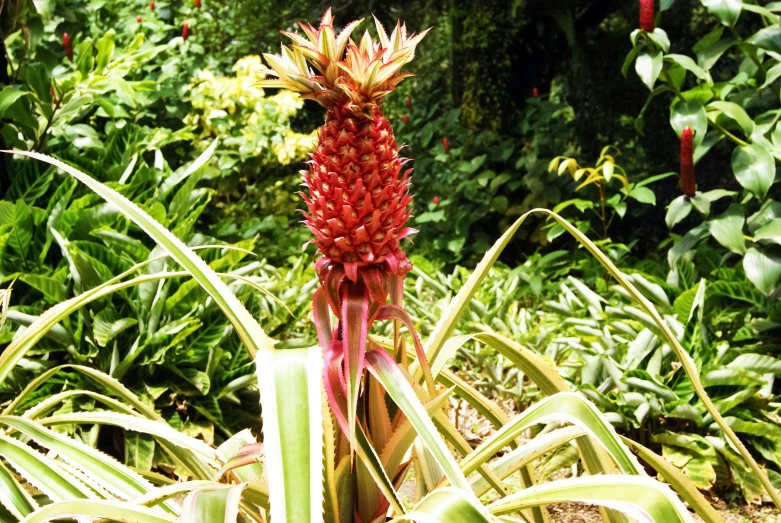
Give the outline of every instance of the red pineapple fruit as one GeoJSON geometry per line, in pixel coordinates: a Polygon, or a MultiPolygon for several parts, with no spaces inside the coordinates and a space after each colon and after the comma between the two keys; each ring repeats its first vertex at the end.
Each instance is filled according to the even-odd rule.
{"type": "Polygon", "coordinates": [[[315,242],[322,257],[318,262],[318,269],[341,264],[348,278],[357,282],[359,268],[378,267],[393,274],[404,275],[412,268],[400,245],[400,240],[415,231],[404,226],[411,214],[409,189],[411,169],[402,170],[407,159],[401,159],[392,128],[383,113],[381,102],[408,74],[400,72],[401,67],[413,59],[416,46],[426,33],[407,35],[405,26],[399,24],[389,38],[380,22],[376,23],[380,42],[373,40],[367,30],[358,44],[349,37],[360,20],[348,24],[337,37],[333,28],[333,19],[330,9],[323,16],[319,30],[307,24],[300,24],[305,34],[283,33],[295,42],[292,48],[283,45],[281,55],[264,55],[277,78],[263,81],[264,86],[285,88],[298,92],[305,98],[315,100],[327,109],[326,121],[319,132],[316,148],[311,157],[309,172],[302,171],[308,194],[302,194],[309,212],[305,214],[305,222],[315,237],[315,242]]]}
{"type": "MultiPolygon", "coordinates": [[[[360,21],[351,22],[337,36],[333,27],[333,19],[330,9],[324,14],[319,28],[300,23],[304,35],[285,33],[294,43],[292,47],[282,46],[281,55],[264,55],[276,78],[264,80],[261,85],[289,89],[323,105],[328,112],[307,170],[302,172],[306,191],[302,196],[307,208],[304,221],[312,233],[320,255],[315,267],[322,284],[313,297],[313,307],[320,344],[324,352],[324,384],[329,404],[341,429],[350,441],[351,455],[356,441],[356,425],[359,421],[358,408],[367,347],[366,334],[372,322],[409,317],[399,306],[386,304],[389,295],[398,305],[403,293],[403,277],[412,267],[400,244],[401,240],[415,231],[405,225],[411,215],[410,176],[412,169],[405,169],[392,129],[382,110],[382,100],[408,75],[400,69],[414,58],[415,48],[428,31],[408,35],[405,26],[398,23],[390,36],[375,18],[379,41],[375,41],[366,30],[358,44],[349,37],[360,21]],[[329,307],[339,321],[339,329],[332,329],[326,312],[329,307]]],[[[422,345],[415,334],[415,347],[430,393],[435,394],[435,387],[422,345]]],[[[388,501],[374,496],[380,517],[387,511],[388,501]]]]}
{"type": "Polygon", "coordinates": [[[655,28],[655,23],[654,0],[640,0],[640,18],[639,22],[641,30],[648,32],[653,32],[655,28]]]}
{"type": "Polygon", "coordinates": [[[694,197],[696,193],[696,184],[693,157],[693,137],[694,133],[690,127],[686,126],[683,130],[681,136],[680,169],[680,186],[684,194],[689,197],[694,197]]]}

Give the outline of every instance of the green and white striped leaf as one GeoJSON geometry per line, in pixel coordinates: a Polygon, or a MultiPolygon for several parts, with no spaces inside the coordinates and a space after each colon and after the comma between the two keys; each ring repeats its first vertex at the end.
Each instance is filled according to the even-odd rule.
{"type": "Polygon", "coordinates": [[[556,481],[535,486],[494,502],[487,507],[494,515],[507,515],[529,507],[556,503],[578,501],[583,503],[594,504],[621,511],[641,523],[693,523],[693,519],[684,505],[667,486],[646,476],[605,475],[583,477],[556,481]]]}

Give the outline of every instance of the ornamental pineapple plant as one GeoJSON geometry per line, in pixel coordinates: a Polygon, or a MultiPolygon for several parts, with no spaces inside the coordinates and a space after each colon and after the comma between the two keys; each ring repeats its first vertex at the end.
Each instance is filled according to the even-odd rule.
{"type": "MultiPolygon", "coordinates": [[[[400,70],[415,57],[415,48],[429,30],[410,35],[400,22],[389,35],[375,17],[377,41],[366,30],[358,43],[350,37],[361,20],[350,23],[337,35],[330,8],[321,19],[319,28],[300,23],[304,35],[283,32],[294,44],[281,47],[281,55],[264,55],[272,77],[261,82],[261,86],[288,89],[326,108],[325,124],[320,128],[308,170],[301,171],[306,191],[301,194],[305,204],[304,221],[313,235],[318,254],[315,268],[322,284],[313,297],[318,337],[325,358],[323,376],[327,399],[341,432],[336,448],[336,463],[350,463],[341,472],[361,476],[362,463],[355,461],[356,429],[367,433],[377,448],[382,448],[404,417],[391,418],[384,403],[376,401],[376,394],[384,395],[364,372],[369,352],[393,366],[406,366],[406,353],[397,327],[395,331],[396,359],[368,342],[368,331],[374,321],[391,320],[406,324],[424,372],[429,394],[434,397],[436,391],[421,343],[406,312],[401,307],[404,276],[413,268],[400,243],[416,231],[406,225],[411,213],[410,177],[413,169],[406,167],[390,123],[382,110],[382,100],[410,75],[400,70]],[[334,329],[331,325],[331,312],[338,322],[334,329]],[[387,423],[369,423],[380,418],[387,423]]],[[[357,521],[383,521],[390,503],[373,485],[341,499],[344,511],[356,513],[357,521]]],[[[389,478],[402,478],[410,463],[402,463],[400,456],[384,465],[389,478]]],[[[361,482],[354,479],[349,481],[357,487],[361,482]]]]}

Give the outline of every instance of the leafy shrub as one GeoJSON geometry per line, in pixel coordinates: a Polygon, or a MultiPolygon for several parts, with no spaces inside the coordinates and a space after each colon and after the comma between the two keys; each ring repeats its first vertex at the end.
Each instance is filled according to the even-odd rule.
{"type": "MultiPolygon", "coordinates": [[[[776,157],[780,158],[776,127],[779,102],[772,93],[778,89],[779,67],[773,35],[779,20],[776,6],[763,7],[745,3],[741,0],[727,3],[703,1],[711,22],[719,24],[693,47],[696,60],[686,55],[670,53],[670,42],[664,30],[658,27],[651,33],[639,30],[632,33],[633,48],[625,65],[625,72],[633,61],[639,76],[651,92],[643,112],[660,96],[669,100],[671,126],[680,136],[686,126],[694,131],[695,163],[710,155],[729,155],[734,180],[718,180],[728,187],[740,188],[741,193],[720,187],[707,191],[698,191],[692,196],[682,195],[670,204],[666,221],[671,228],[682,222],[694,209],[701,215],[701,224],[690,228],[669,253],[670,268],[675,272],[679,256],[711,238],[732,254],[728,257],[740,260],[744,275],[766,296],[773,295],[781,278],[781,254],[778,250],[779,205],[776,179],[776,157]],[[771,25],[757,30],[752,23],[761,20],[771,25]]],[[[703,189],[717,184],[700,175],[697,179],[703,189]]],[[[682,8],[669,3],[662,10],[682,8]]]]}

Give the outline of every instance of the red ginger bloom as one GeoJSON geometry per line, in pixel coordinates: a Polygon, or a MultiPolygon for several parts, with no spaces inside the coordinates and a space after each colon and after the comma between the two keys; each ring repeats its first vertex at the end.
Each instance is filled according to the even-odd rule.
{"type": "Polygon", "coordinates": [[[641,30],[648,32],[653,32],[655,28],[655,23],[654,0],[640,0],[640,18],[639,22],[641,30]]]}
{"type": "Polygon", "coordinates": [[[680,169],[680,186],[684,194],[689,197],[694,197],[696,193],[696,185],[693,155],[693,132],[691,128],[687,126],[683,129],[681,136],[680,169]]]}
{"type": "Polygon", "coordinates": [[[411,108],[412,106],[412,101],[411,97],[408,96],[406,99],[405,103],[407,108],[411,108]]]}
{"type": "Polygon", "coordinates": [[[137,16],[136,19],[137,23],[142,23],[142,18],[141,16],[137,16]]]}
{"type": "Polygon", "coordinates": [[[150,2],[149,7],[151,11],[154,11],[155,9],[155,2],[154,0],[150,0],[150,2]]]}
{"type": "Polygon", "coordinates": [[[200,9],[201,7],[201,0],[195,0],[195,8],[200,9]]]}
{"type": "Polygon", "coordinates": [[[182,27],[182,37],[185,42],[188,39],[189,33],[189,23],[185,22],[182,27]]]}
{"type": "Polygon", "coordinates": [[[440,198],[438,196],[434,196],[433,200],[432,200],[435,205],[439,205],[440,201],[440,198]]]}
{"type": "Polygon", "coordinates": [[[446,136],[442,141],[443,147],[446,154],[449,154],[450,148],[449,144],[449,140],[446,136]]]}
{"type": "Polygon", "coordinates": [[[409,120],[409,117],[406,113],[404,116],[403,114],[402,120],[404,124],[408,124],[409,120]]]}
{"type": "Polygon", "coordinates": [[[302,172],[308,194],[303,195],[308,211],[305,215],[305,222],[314,235],[318,250],[323,256],[318,262],[319,271],[333,265],[342,265],[348,278],[357,282],[359,269],[371,267],[402,275],[412,269],[399,241],[415,231],[404,226],[410,216],[409,176],[412,169],[401,170],[407,160],[399,157],[399,150],[392,129],[381,108],[382,99],[410,74],[400,72],[401,67],[413,59],[416,46],[426,33],[407,35],[406,27],[398,24],[390,37],[375,18],[380,42],[374,41],[366,31],[358,44],[349,37],[360,20],[348,24],[337,37],[333,27],[333,19],[330,9],[323,16],[319,30],[307,24],[300,24],[306,36],[293,33],[283,33],[295,42],[292,48],[283,45],[281,55],[264,55],[277,79],[265,80],[263,85],[289,89],[318,102],[327,109],[326,121],[319,133],[316,149],[311,158],[309,172],[302,172]]]}
{"type": "Polygon", "coordinates": [[[73,61],[73,52],[72,43],[70,37],[68,33],[63,33],[63,45],[66,56],[70,61],[73,61]]]}
{"type": "Polygon", "coordinates": [[[536,87],[535,86],[532,90],[532,97],[534,98],[538,98],[539,96],[539,89],[536,87]]]}

